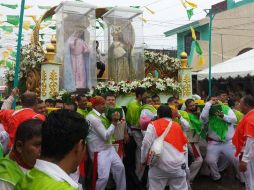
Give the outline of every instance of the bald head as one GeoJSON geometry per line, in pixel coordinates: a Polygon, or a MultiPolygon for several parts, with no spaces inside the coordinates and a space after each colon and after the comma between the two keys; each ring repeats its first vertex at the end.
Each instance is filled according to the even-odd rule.
{"type": "Polygon", "coordinates": [[[37,102],[37,100],[36,93],[30,91],[26,91],[25,93],[21,95],[20,100],[21,98],[21,103],[22,107],[27,108],[34,108],[36,106],[37,102]]]}

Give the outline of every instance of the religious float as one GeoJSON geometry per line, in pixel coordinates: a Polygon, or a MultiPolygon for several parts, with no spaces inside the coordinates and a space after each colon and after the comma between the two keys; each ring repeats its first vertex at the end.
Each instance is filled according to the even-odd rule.
{"type": "MultiPolygon", "coordinates": [[[[58,7],[53,7],[44,14],[36,23],[33,33],[32,39],[30,44],[21,48],[21,61],[19,73],[19,86],[23,91],[28,90],[36,92],[43,99],[52,98],[56,97],[60,94],[69,93],[84,93],[90,91],[90,95],[102,95],[108,93],[113,93],[117,95],[117,99],[122,105],[126,105],[128,101],[134,98],[134,92],[135,88],[140,86],[148,89],[151,94],[159,94],[163,103],[165,103],[168,97],[174,95],[180,95],[181,100],[192,97],[192,86],[191,70],[187,63],[187,54],[182,52],[181,60],[176,59],[160,53],[150,52],[144,51],[143,42],[143,34],[142,11],[136,8],[127,8],[115,7],[107,9],[105,8],[97,8],[91,5],[81,2],[62,2],[58,7]],[[102,82],[97,82],[96,73],[96,45],[95,47],[97,22],[99,18],[102,23],[104,32],[104,43],[105,59],[107,71],[107,75],[102,82]],[[46,45],[45,50],[41,45],[39,39],[40,25],[44,20],[54,15],[56,22],[56,34],[52,36],[51,43],[46,45]]],[[[8,86],[11,88],[14,76],[14,67],[8,70],[6,76],[8,86]]]]}

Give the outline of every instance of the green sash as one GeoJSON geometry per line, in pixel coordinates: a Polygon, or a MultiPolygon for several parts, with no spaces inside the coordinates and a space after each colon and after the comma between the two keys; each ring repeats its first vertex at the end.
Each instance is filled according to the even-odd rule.
{"type": "Polygon", "coordinates": [[[133,100],[135,101],[131,101],[127,106],[127,108],[126,119],[127,123],[135,127],[140,128],[139,124],[139,120],[141,111],[141,105],[137,100],[133,100]]]}
{"type": "Polygon", "coordinates": [[[188,113],[189,118],[190,128],[193,132],[194,130],[194,133],[198,134],[202,139],[206,139],[207,134],[206,134],[205,130],[201,127],[203,125],[198,116],[194,114],[190,113],[188,113]]]}
{"type": "MultiPolygon", "coordinates": [[[[226,137],[228,131],[229,123],[226,122],[221,118],[215,115],[209,115],[209,121],[208,126],[212,131],[216,133],[216,134],[219,138],[221,141],[225,141],[226,137]]],[[[230,108],[229,107],[225,105],[221,105],[222,107],[222,112],[226,115],[227,115],[230,108]]]]}
{"type": "Polygon", "coordinates": [[[149,104],[146,104],[141,107],[141,111],[145,109],[146,109],[155,114],[156,112],[157,114],[157,111],[155,107],[149,104]]]}
{"type": "Polygon", "coordinates": [[[14,186],[15,186],[18,181],[25,175],[21,169],[16,162],[12,160],[7,156],[5,158],[1,158],[0,161],[0,178],[3,182],[4,181],[8,182],[14,186]]]}
{"type": "Polygon", "coordinates": [[[179,110],[179,114],[186,120],[189,122],[190,126],[190,130],[194,132],[194,134],[192,135],[198,134],[201,138],[206,139],[206,132],[201,128],[202,124],[202,122],[200,121],[198,116],[194,114],[186,112],[187,111],[179,110]]]}
{"type": "Polygon", "coordinates": [[[83,116],[84,118],[88,115],[89,111],[78,108],[77,111],[77,112],[83,116]]]}
{"type": "Polygon", "coordinates": [[[14,189],[15,190],[44,190],[42,189],[49,190],[79,190],[74,188],[71,185],[64,181],[57,181],[46,174],[35,168],[33,168],[29,173],[18,182],[14,189]]]}
{"type": "MultiPolygon", "coordinates": [[[[102,116],[102,113],[99,117],[93,110],[91,111],[90,111],[88,115],[91,114],[101,120],[102,123],[107,130],[110,126],[110,123],[108,119],[106,117],[102,116]]],[[[114,143],[114,139],[113,135],[108,139],[107,144],[112,144],[113,141],[114,143]]]]}

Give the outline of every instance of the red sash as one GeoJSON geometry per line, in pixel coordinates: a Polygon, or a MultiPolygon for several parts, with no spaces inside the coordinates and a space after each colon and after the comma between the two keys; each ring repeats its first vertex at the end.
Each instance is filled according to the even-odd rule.
{"type": "MultiPolygon", "coordinates": [[[[188,142],[186,135],[183,132],[180,125],[177,123],[173,121],[172,126],[169,132],[166,136],[164,140],[170,144],[180,152],[184,152],[184,148],[183,148],[188,142]]],[[[157,120],[152,122],[153,125],[156,131],[157,136],[161,136],[161,135],[165,130],[167,127],[169,123],[169,121],[163,118],[157,120]]]]}
{"type": "Polygon", "coordinates": [[[240,122],[237,127],[233,138],[232,141],[236,148],[236,151],[235,156],[238,156],[242,150],[246,142],[246,137],[249,136],[254,138],[254,110],[252,110],[245,115],[240,122]]]}
{"type": "Polygon", "coordinates": [[[92,174],[92,183],[91,190],[95,190],[96,188],[97,175],[98,167],[98,152],[94,152],[93,164],[93,168],[92,171],[93,169],[92,174]]]}

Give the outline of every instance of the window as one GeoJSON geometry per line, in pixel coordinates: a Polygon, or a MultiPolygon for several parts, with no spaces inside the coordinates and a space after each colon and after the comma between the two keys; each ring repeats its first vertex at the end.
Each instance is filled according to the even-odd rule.
{"type": "MultiPolygon", "coordinates": [[[[186,34],[184,38],[185,52],[189,55],[190,55],[191,49],[192,40],[192,36],[191,32],[187,34],[186,34]]],[[[197,40],[200,40],[200,32],[196,31],[195,32],[197,40]]]]}

